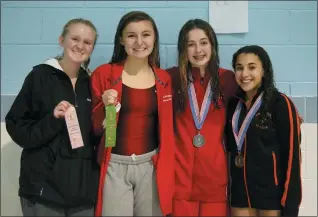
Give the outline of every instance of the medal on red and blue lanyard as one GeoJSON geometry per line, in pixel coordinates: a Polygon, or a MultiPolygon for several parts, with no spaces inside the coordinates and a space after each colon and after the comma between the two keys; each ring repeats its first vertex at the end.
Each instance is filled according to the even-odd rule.
{"type": "Polygon", "coordinates": [[[205,140],[204,136],[200,134],[200,130],[201,130],[209,110],[211,102],[211,98],[212,92],[210,87],[211,83],[211,81],[209,81],[204,97],[201,107],[201,110],[199,111],[198,103],[197,99],[193,82],[190,83],[188,90],[189,101],[192,115],[196,128],[198,132],[196,133],[198,134],[193,137],[193,145],[198,148],[203,146],[205,144],[205,140]]]}
{"type": "Polygon", "coordinates": [[[235,158],[235,165],[240,168],[243,167],[244,163],[244,159],[242,155],[241,156],[241,151],[245,137],[248,128],[253,118],[260,107],[261,106],[263,93],[261,93],[258,97],[253,105],[250,109],[245,118],[240,128],[240,130],[238,130],[238,123],[241,110],[243,102],[239,101],[236,107],[232,120],[232,127],[234,136],[237,146],[238,154],[235,158]]]}

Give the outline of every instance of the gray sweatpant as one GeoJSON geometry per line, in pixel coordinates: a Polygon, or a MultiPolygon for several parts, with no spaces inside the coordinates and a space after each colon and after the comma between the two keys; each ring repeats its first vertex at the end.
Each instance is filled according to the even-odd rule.
{"type": "Polygon", "coordinates": [[[58,208],[53,206],[47,206],[39,203],[35,203],[25,198],[20,197],[20,199],[22,210],[23,216],[75,216],[86,216],[86,217],[90,216],[94,216],[94,208],[93,206],[89,207],[82,207],[66,209],[62,208],[58,208]]]}
{"type": "Polygon", "coordinates": [[[151,157],[159,151],[157,150],[141,155],[137,155],[127,156],[112,154],[107,171],[103,194],[103,207],[102,216],[162,216],[159,200],[156,181],[156,175],[153,163],[151,157]]]}

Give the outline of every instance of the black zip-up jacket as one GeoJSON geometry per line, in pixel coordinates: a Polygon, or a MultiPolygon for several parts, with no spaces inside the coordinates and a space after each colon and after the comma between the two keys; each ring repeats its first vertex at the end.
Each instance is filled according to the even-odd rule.
{"type": "MultiPolygon", "coordinates": [[[[241,168],[235,166],[235,158],[238,154],[237,147],[232,128],[232,122],[233,114],[240,99],[243,103],[237,126],[240,127],[248,111],[247,110],[242,95],[238,95],[230,100],[228,105],[227,122],[225,131],[226,139],[225,137],[226,145],[230,153],[230,174],[231,178],[230,189],[231,206],[236,207],[246,207],[267,210],[281,210],[283,216],[298,216],[299,207],[301,202],[302,193],[301,184],[301,168],[300,163],[301,159],[300,140],[301,142],[300,118],[294,105],[290,99],[285,95],[275,90],[272,98],[269,103],[266,118],[261,120],[259,115],[260,109],[253,118],[250,124],[245,137],[241,151],[244,161],[244,166],[241,168]]],[[[253,99],[250,107],[252,107],[256,99],[260,95],[260,90],[253,99]]]]}
{"type": "Polygon", "coordinates": [[[19,182],[19,196],[27,198],[33,201],[66,208],[90,205],[95,205],[98,181],[98,168],[93,143],[91,119],[91,101],[89,81],[89,75],[81,67],[74,91],[70,78],[62,70],[56,59],[50,59],[43,64],[37,65],[33,69],[27,76],[22,87],[5,119],[7,131],[14,142],[23,148],[21,159],[21,166],[19,182]],[[64,118],[60,119],[55,118],[53,114],[54,109],[58,103],[63,100],[67,101],[75,106],[83,139],[84,147],[72,149],[64,118]]]}

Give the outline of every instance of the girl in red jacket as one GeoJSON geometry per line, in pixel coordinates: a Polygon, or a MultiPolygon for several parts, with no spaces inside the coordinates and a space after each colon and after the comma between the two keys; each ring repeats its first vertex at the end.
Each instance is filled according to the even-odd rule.
{"type": "Polygon", "coordinates": [[[176,144],[175,167],[175,190],[173,208],[173,216],[226,216],[228,212],[227,195],[228,176],[227,165],[227,156],[223,144],[223,134],[225,122],[225,110],[227,98],[235,92],[236,88],[236,84],[233,72],[219,67],[218,42],[213,28],[205,21],[198,19],[187,21],[179,33],[178,46],[178,66],[168,69],[172,77],[173,83],[175,116],[174,114],[176,144]]]}
{"type": "Polygon", "coordinates": [[[99,66],[91,75],[93,113],[93,124],[95,135],[101,137],[99,148],[99,162],[101,166],[98,199],[95,216],[159,216],[171,214],[172,210],[172,200],[174,176],[173,164],[174,160],[174,144],[173,131],[171,83],[169,73],[159,68],[159,36],[157,28],[152,18],[144,12],[135,11],[126,14],[120,20],[115,37],[114,52],[110,63],[99,66]],[[105,121],[105,107],[112,108],[108,105],[116,105],[117,128],[113,135],[107,134],[107,142],[110,136],[116,136],[115,147],[105,147],[105,132],[110,126],[105,121]]]}
{"type": "Polygon", "coordinates": [[[267,53],[262,47],[253,45],[240,48],[233,56],[232,66],[235,70],[236,81],[240,87],[238,91],[237,96],[230,100],[228,104],[226,135],[226,142],[230,155],[231,195],[231,212],[233,216],[279,216],[294,217],[298,216],[299,206],[301,202],[302,191],[301,190],[301,155],[300,144],[301,138],[300,123],[301,121],[295,106],[287,96],[279,92],[275,87],[273,70],[271,60],[267,53]]]}

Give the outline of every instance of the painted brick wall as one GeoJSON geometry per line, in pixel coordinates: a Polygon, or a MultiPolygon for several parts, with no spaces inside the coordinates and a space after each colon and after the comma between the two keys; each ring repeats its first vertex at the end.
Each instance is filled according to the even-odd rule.
{"type": "MultiPolygon", "coordinates": [[[[208,1],[67,1],[1,1],[1,122],[20,88],[24,79],[33,66],[62,52],[57,42],[63,26],[69,19],[76,17],[83,17],[91,20],[97,26],[99,33],[99,39],[92,57],[91,67],[92,71],[99,65],[109,61],[113,47],[113,39],[118,22],[121,16],[130,10],[142,10],[148,12],[155,20],[158,26],[160,34],[160,40],[161,66],[166,68],[176,64],[176,45],[178,33],[181,27],[188,19],[197,18],[208,20],[208,1]]],[[[310,188],[317,184],[317,167],[311,165],[317,165],[317,147],[317,15],[317,1],[249,1],[249,32],[245,34],[218,35],[220,46],[220,55],[222,67],[230,68],[231,56],[238,48],[247,44],[256,44],[263,45],[268,51],[273,62],[277,85],[280,90],[291,96],[305,122],[304,126],[303,153],[304,158],[303,162],[304,198],[301,211],[302,216],[308,215],[317,216],[317,188],[310,188]]],[[[2,176],[1,182],[11,184],[6,193],[0,194],[3,202],[1,206],[6,210],[0,214],[9,215],[20,215],[18,200],[14,192],[17,188],[18,164],[17,160],[20,150],[12,142],[4,130],[1,130],[1,152],[5,153],[6,158],[1,163],[1,170],[4,169],[8,172],[2,176]]]]}
{"type": "MultiPolygon", "coordinates": [[[[112,43],[118,22],[121,16],[131,10],[142,10],[147,12],[153,17],[157,24],[160,32],[160,41],[161,67],[166,68],[176,64],[176,50],[177,36],[181,26],[189,19],[198,17],[208,21],[208,1],[6,1],[1,3],[1,85],[1,120],[2,120],[19,90],[27,73],[37,64],[52,56],[62,53],[62,49],[58,45],[57,41],[64,24],[70,19],[76,17],[82,17],[92,20],[99,30],[99,40],[92,56],[92,61],[90,66],[92,70],[102,63],[108,62],[111,56],[113,47],[112,43]]],[[[245,34],[233,34],[219,35],[221,66],[231,68],[231,59],[233,54],[238,48],[247,44],[256,44],[263,45],[268,51],[273,62],[277,86],[283,92],[293,97],[295,103],[306,122],[317,123],[317,7],[316,1],[249,1],[249,32],[245,34]]]]}
{"type": "MultiPolygon", "coordinates": [[[[61,53],[61,50],[57,44],[57,40],[64,24],[70,19],[76,17],[84,17],[92,20],[97,27],[99,32],[98,44],[93,55],[91,67],[93,70],[98,65],[108,61],[112,52],[112,43],[118,21],[123,14],[131,10],[143,10],[149,13],[156,20],[160,33],[162,67],[168,67],[176,64],[176,44],[178,32],[184,22],[191,18],[200,18],[208,20],[208,1],[152,1],[53,1],[49,2],[43,1],[6,1],[1,3],[1,24],[2,28],[1,35],[1,69],[2,75],[1,94],[16,94],[20,87],[26,74],[30,71],[31,67],[49,57],[61,53]]],[[[230,61],[233,53],[241,46],[248,44],[257,44],[262,45],[268,50],[274,64],[277,85],[283,91],[294,96],[317,96],[317,3],[313,1],[303,1],[293,2],[283,1],[279,2],[263,1],[250,1],[249,6],[249,21],[250,31],[246,34],[219,35],[221,63],[223,67],[230,67],[230,61]]]]}

